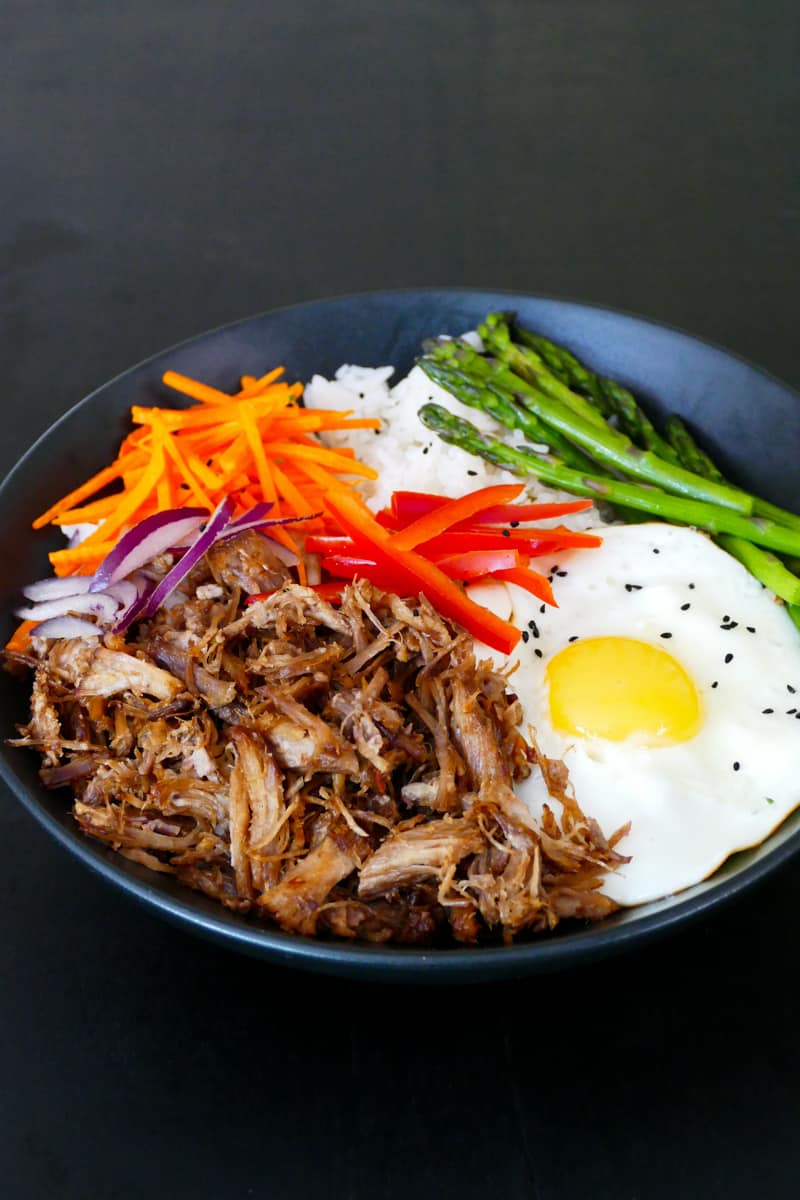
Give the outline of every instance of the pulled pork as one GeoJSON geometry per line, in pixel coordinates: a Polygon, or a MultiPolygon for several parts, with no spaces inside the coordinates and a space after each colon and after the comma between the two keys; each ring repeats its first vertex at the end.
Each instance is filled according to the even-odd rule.
{"type": "Polygon", "coordinates": [[[521,708],[504,675],[476,658],[471,637],[438,615],[423,598],[413,604],[359,581],[348,587],[338,608],[291,581],[278,561],[258,561],[258,538],[248,533],[217,548],[152,620],[139,624],[126,638],[109,634],[101,641],[37,641],[21,663],[33,669],[31,717],[14,744],[36,748],[43,755],[42,779],[48,787],[71,786],[74,815],[83,831],[147,867],[173,875],[232,909],[257,914],[297,933],[423,944],[451,941],[469,943],[551,929],[563,918],[602,919],[615,907],[600,891],[604,873],[625,860],[613,849],[624,830],[607,840],[574,800],[563,763],[548,760],[520,733],[521,708]],[[541,772],[554,803],[537,823],[512,786],[533,771],[541,772]],[[265,585],[279,588],[266,600],[244,606],[241,589],[265,585]]]}

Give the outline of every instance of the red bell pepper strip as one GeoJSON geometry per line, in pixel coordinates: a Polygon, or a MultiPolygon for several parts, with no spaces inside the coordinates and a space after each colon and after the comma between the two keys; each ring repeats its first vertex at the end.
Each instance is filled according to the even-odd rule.
{"type": "Polygon", "coordinates": [[[573,547],[595,547],[602,541],[594,535],[579,533],[559,528],[550,530],[509,531],[505,533],[499,531],[457,531],[447,532],[416,548],[419,553],[435,560],[441,557],[473,550],[516,549],[531,557],[553,553],[558,549],[573,547]]]}
{"type": "Polygon", "coordinates": [[[307,553],[330,554],[347,553],[354,549],[353,540],[343,536],[319,535],[311,535],[305,539],[305,549],[307,553]]]}
{"type": "Polygon", "coordinates": [[[488,507],[509,502],[517,497],[524,488],[524,484],[489,486],[450,501],[421,516],[392,537],[392,546],[398,550],[410,550],[449,530],[455,524],[475,518],[476,513],[488,507]]]}
{"type": "Polygon", "coordinates": [[[321,561],[323,568],[330,574],[349,581],[358,577],[367,579],[377,587],[388,593],[393,593],[406,598],[419,595],[419,589],[410,584],[407,576],[393,570],[390,565],[380,564],[370,559],[347,556],[331,556],[321,561]]]}
{"type": "Polygon", "coordinates": [[[498,571],[511,569],[522,566],[527,566],[528,560],[526,556],[521,556],[519,551],[514,549],[500,549],[498,550],[476,550],[437,559],[435,564],[450,577],[462,581],[474,580],[492,575],[498,571]]]}
{"type": "Polygon", "coordinates": [[[525,567],[519,567],[496,572],[492,575],[493,579],[517,585],[535,596],[547,604],[557,607],[557,603],[554,596],[550,582],[546,577],[537,572],[525,567]]]}
{"type": "MultiPolygon", "coordinates": [[[[587,510],[594,503],[589,499],[578,499],[573,501],[541,503],[494,505],[476,513],[474,518],[476,522],[487,524],[506,524],[513,520],[522,522],[542,520],[587,510]]],[[[450,498],[434,494],[400,491],[395,491],[392,496],[391,509],[378,514],[379,519],[388,513],[401,527],[450,502],[450,498]]]]}
{"type": "Polygon", "coordinates": [[[471,599],[433,563],[414,551],[395,546],[392,537],[357,500],[343,492],[330,494],[326,501],[328,509],[346,534],[352,538],[360,552],[373,559],[380,570],[395,573],[406,581],[402,590],[406,595],[424,593],[438,612],[460,624],[476,638],[501,652],[510,653],[519,641],[520,631],[471,599]]]}

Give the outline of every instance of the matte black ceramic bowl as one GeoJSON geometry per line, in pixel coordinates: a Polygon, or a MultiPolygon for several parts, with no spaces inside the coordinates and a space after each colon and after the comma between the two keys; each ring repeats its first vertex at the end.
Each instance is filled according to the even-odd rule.
{"type": "MultiPolygon", "coordinates": [[[[446,290],[368,294],[301,305],[260,315],[205,335],[160,354],[104,385],[69,411],[28,452],[0,488],[3,515],[0,556],[3,563],[1,636],[12,631],[11,603],[20,586],[47,573],[46,552],[56,546],[56,535],[31,533],[31,520],[55,499],[110,460],[127,429],[130,404],[153,404],[164,398],[159,377],[169,367],[231,391],[242,373],[258,375],[275,363],[285,364],[289,378],[307,379],[315,372],[329,375],[343,361],[365,365],[394,364],[399,378],[411,365],[423,338],[442,332],[456,334],[473,327],[491,309],[516,309],[526,324],[567,345],[599,371],[626,383],[656,415],[675,410],[690,420],[727,474],[787,508],[800,508],[797,462],[800,445],[800,395],[729,353],[680,332],[624,314],[551,299],[504,294],[446,290]]],[[[0,772],[19,801],[67,849],[109,882],[179,923],[246,952],[318,971],[406,980],[461,981],[544,972],[631,948],[706,912],[749,887],[800,849],[800,812],[757,849],[736,855],[711,879],[670,899],[628,910],[602,923],[513,946],[430,951],[322,941],[287,934],[231,913],[165,877],[136,866],[82,835],[72,820],[66,791],[47,792],[39,784],[35,754],[1,747],[0,772]]],[[[3,673],[0,679],[0,735],[7,738],[25,714],[25,689],[3,673]]]]}

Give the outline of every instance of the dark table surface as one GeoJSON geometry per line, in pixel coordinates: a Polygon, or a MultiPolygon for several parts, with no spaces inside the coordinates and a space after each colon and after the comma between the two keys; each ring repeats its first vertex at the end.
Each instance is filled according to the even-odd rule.
{"type": "MultiPolygon", "coordinates": [[[[402,4],[332,3],[55,0],[6,0],[0,15],[0,373],[4,421],[0,466],[4,472],[53,419],[94,386],[160,347],[241,315],[308,298],[401,285],[471,285],[554,293],[638,311],[719,341],[797,385],[797,279],[800,260],[798,6],[788,0],[646,3],[636,0],[407,0],[402,4]]],[[[3,793],[2,975],[0,985],[0,1178],[8,1198],[325,1196],[368,1198],[466,1196],[647,1198],[797,1196],[800,1038],[795,986],[800,945],[800,868],[792,867],[731,908],[641,953],[556,977],[455,990],[365,986],[276,969],[193,939],[123,899],[69,858],[3,793]]]]}

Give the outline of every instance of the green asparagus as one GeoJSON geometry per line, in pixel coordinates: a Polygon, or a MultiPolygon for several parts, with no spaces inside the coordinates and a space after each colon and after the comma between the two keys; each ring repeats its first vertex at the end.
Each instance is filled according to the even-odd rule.
{"type": "Polygon", "coordinates": [[[605,426],[605,414],[596,410],[585,398],[574,392],[549,371],[541,359],[534,351],[515,345],[512,341],[508,326],[502,314],[489,314],[485,322],[479,326],[478,331],[486,349],[518,377],[543,393],[559,401],[588,422],[600,428],[605,426]]]}
{"type": "MultiPolygon", "coordinates": [[[[716,538],[717,543],[746,567],[753,576],[789,605],[800,605],[800,579],[779,559],[768,551],[741,538],[723,534],[716,538]]],[[[665,425],[673,444],[679,451],[683,466],[724,482],[723,477],[711,458],[698,446],[688,429],[677,415],[670,416],[665,425]]],[[[758,512],[758,504],[753,511],[758,512]]]]}
{"type": "Polygon", "coordinates": [[[418,364],[432,380],[453,394],[457,394],[462,403],[488,413],[507,428],[520,431],[529,439],[547,445],[551,453],[567,465],[577,470],[596,470],[595,464],[579,448],[574,446],[557,431],[549,427],[534,415],[515,403],[512,397],[498,388],[484,386],[474,382],[466,375],[445,364],[423,357],[418,364]]]}
{"type": "Polygon", "coordinates": [[[552,462],[526,447],[514,448],[496,438],[481,434],[472,424],[457,417],[439,405],[428,403],[418,412],[423,424],[448,442],[519,475],[531,475],[554,487],[579,495],[603,500],[648,513],[654,517],[707,530],[713,534],[727,533],[780,552],[795,554],[800,550],[800,533],[763,519],[752,519],[703,501],[683,498],[649,487],[578,472],[561,464],[552,462]]]}
{"type": "Polygon", "coordinates": [[[709,502],[748,516],[753,509],[753,498],[738,489],[708,481],[678,466],[665,462],[650,451],[639,450],[627,436],[603,423],[601,427],[587,421],[560,401],[543,393],[517,376],[506,366],[484,358],[464,342],[448,341],[435,346],[429,355],[435,361],[448,363],[477,381],[509,392],[522,405],[550,426],[556,429],[598,461],[631,477],[656,486],[686,498],[709,502]]]}
{"type": "Polygon", "coordinates": [[[590,397],[605,416],[616,415],[631,440],[651,450],[664,460],[676,464],[679,460],[672,445],[660,435],[628,389],[589,370],[571,353],[540,335],[531,332],[515,322],[513,326],[513,335],[516,341],[540,355],[552,373],[572,389],[590,397]]]}
{"type": "MultiPolygon", "coordinates": [[[[517,374],[547,394],[564,399],[564,389],[571,396],[575,395],[566,381],[556,372],[551,371],[541,356],[531,346],[521,346],[513,341],[510,327],[503,314],[490,313],[478,330],[486,348],[504,362],[517,374]]],[[[664,461],[679,465],[678,457],[672,447],[661,436],[628,390],[593,375],[596,386],[589,391],[589,397],[596,409],[600,396],[599,413],[604,417],[616,415],[622,429],[634,443],[657,454],[664,461]]]]}
{"type": "Polygon", "coordinates": [[[681,418],[675,413],[666,418],[664,425],[665,432],[682,465],[692,471],[716,482],[725,483],[724,477],[710,458],[697,444],[681,418]]]}

